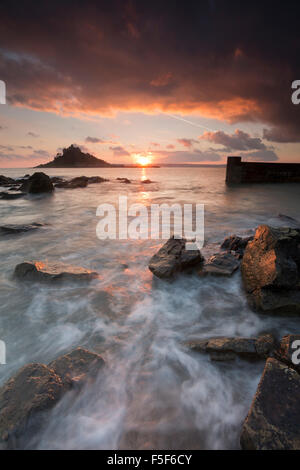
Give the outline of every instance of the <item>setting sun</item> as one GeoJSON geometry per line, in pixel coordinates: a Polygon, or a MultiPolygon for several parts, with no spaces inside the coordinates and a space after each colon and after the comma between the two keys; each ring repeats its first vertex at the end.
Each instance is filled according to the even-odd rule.
{"type": "Polygon", "coordinates": [[[152,156],[150,152],[146,155],[139,154],[135,154],[135,159],[138,164],[142,166],[148,166],[152,161],[152,156]]]}

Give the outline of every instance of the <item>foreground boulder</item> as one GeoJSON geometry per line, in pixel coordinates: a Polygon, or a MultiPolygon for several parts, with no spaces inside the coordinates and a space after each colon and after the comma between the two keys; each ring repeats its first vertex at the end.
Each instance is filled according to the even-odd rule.
{"type": "Polygon", "coordinates": [[[54,283],[90,281],[99,275],[95,272],[90,271],[81,267],[70,266],[62,263],[55,263],[38,261],[36,262],[24,262],[17,265],[14,272],[14,277],[20,280],[39,282],[50,282],[54,283]]]}
{"type": "Polygon", "coordinates": [[[33,223],[31,224],[26,224],[28,225],[22,224],[9,224],[0,226],[0,233],[5,235],[18,234],[36,230],[43,226],[43,224],[37,223],[33,223]]]}
{"type": "Polygon", "coordinates": [[[240,441],[242,449],[249,450],[300,450],[300,403],[299,399],[300,393],[300,375],[292,368],[274,358],[269,358],[266,362],[265,368],[260,381],[249,412],[243,425],[240,441]]]}
{"type": "Polygon", "coordinates": [[[47,366],[42,364],[29,364],[20,369],[15,376],[8,380],[0,390],[0,442],[2,447],[9,448],[18,448],[23,446],[24,440],[28,439],[42,427],[46,419],[48,411],[55,406],[65,393],[71,389],[73,385],[84,384],[88,378],[95,376],[104,364],[104,360],[100,356],[82,348],[78,348],[70,353],[60,357],[47,366]]]}
{"type": "Polygon", "coordinates": [[[4,175],[0,175],[0,186],[9,186],[15,184],[15,180],[9,177],[5,177],[4,175]]]}
{"type": "Polygon", "coordinates": [[[149,268],[152,273],[159,278],[164,279],[172,278],[177,273],[188,269],[202,263],[204,259],[199,250],[185,250],[186,239],[176,239],[173,237],[168,240],[150,260],[149,264],[149,268]]]}
{"type": "Polygon", "coordinates": [[[187,341],[186,346],[193,350],[202,353],[209,353],[211,360],[218,361],[229,361],[234,360],[238,357],[245,359],[251,359],[256,360],[265,358],[270,354],[271,354],[275,347],[275,338],[270,334],[260,336],[259,338],[231,337],[216,337],[199,340],[187,341]]]}
{"type": "Polygon", "coordinates": [[[244,252],[245,249],[248,243],[248,242],[253,240],[253,236],[245,237],[244,238],[234,235],[232,235],[224,239],[223,243],[221,245],[221,249],[224,250],[229,251],[233,251],[241,257],[243,256],[244,252]]]}
{"type": "Polygon", "coordinates": [[[253,241],[250,241],[247,245],[242,262],[241,268],[243,281],[251,307],[264,312],[300,313],[300,270],[300,230],[291,228],[272,228],[263,224],[257,228],[253,241]]]}
{"type": "Polygon", "coordinates": [[[220,276],[231,276],[239,267],[240,263],[237,257],[230,253],[218,253],[209,258],[207,262],[204,263],[198,273],[200,277],[209,275],[220,276]]]}
{"type": "Polygon", "coordinates": [[[41,193],[50,193],[54,191],[54,187],[52,182],[49,176],[42,172],[37,172],[32,175],[24,182],[20,188],[21,191],[30,193],[34,194],[41,193]]]}

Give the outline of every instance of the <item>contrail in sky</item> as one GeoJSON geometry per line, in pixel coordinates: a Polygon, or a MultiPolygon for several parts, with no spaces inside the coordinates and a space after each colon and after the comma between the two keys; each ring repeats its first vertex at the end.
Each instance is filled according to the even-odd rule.
{"type": "Polygon", "coordinates": [[[184,122],[194,126],[197,127],[198,127],[214,132],[218,130],[214,129],[204,126],[200,124],[198,124],[180,117],[176,116],[166,113],[166,115],[173,118],[184,122]]]}

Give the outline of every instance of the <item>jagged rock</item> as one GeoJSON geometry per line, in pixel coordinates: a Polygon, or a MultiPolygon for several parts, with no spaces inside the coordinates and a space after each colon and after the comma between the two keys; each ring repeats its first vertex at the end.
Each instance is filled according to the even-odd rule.
{"type": "Polygon", "coordinates": [[[209,353],[211,360],[220,361],[224,361],[235,360],[236,356],[246,359],[254,359],[256,360],[264,358],[271,354],[275,346],[275,339],[270,333],[256,338],[234,337],[215,337],[198,340],[189,341],[185,343],[190,349],[201,353],[209,353]]]}
{"type": "Polygon", "coordinates": [[[28,364],[22,368],[0,388],[0,443],[2,447],[13,449],[23,448],[25,442],[45,424],[47,419],[47,412],[57,404],[64,394],[72,388],[84,385],[89,380],[93,380],[104,364],[103,357],[82,348],[78,348],[58,358],[47,366],[42,364],[28,364]]]}
{"type": "Polygon", "coordinates": [[[62,379],[64,383],[72,382],[78,384],[84,384],[88,378],[95,378],[99,370],[104,364],[104,360],[99,355],[82,348],[78,348],[69,353],[60,357],[48,364],[48,367],[54,370],[62,379]]]}
{"type": "Polygon", "coordinates": [[[300,278],[299,274],[300,260],[300,230],[284,227],[275,229],[265,225],[257,227],[254,239],[248,243],[243,258],[241,268],[243,281],[250,305],[254,308],[266,312],[300,313],[300,293],[299,286],[300,278]]]}
{"type": "Polygon", "coordinates": [[[240,440],[242,449],[249,450],[300,450],[300,403],[299,399],[300,393],[300,375],[292,368],[282,363],[274,358],[268,358],[259,384],[249,412],[244,422],[240,440]]]}
{"type": "Polygon", "coordinates": [[[176,239],[172,237],[163,245],[157,253],[152,256],[149,263],[149,269],[154,275],[162,279],[172,278],[177,273],[195,266],[203,262],[204,259],[199,250],[186,250],[185,247],[186,239],[176,239]]]}
{"type": "Polygon", "coordinates": [[[221,249],[223,250],[230,251],[234,251],[242,257],[244,253],[244,251],[249,241],[253,240],[253,236],[245,237],[244,238],[234,235],[232,235],[224,239],[223,243],[221,245],[221,249]]]}
{"type": "Polygon", "coordinates": [[[25,196],[27,194],[25,193],[14,193],[0,192],[0,199],[8,200],[12,200],[21,198],[25,196]]]}
{"type": "Polygon", "coordinates": [[[49,193],[53,191],[54,191],[54,187],[49,176],[42,172],[36,172],[27,179],[22,185],[20,189],[21,191],[35,194],[38,193],[49,193]]]}
{"type": "Polygon", "coordinates": [[[56,188],[64,188],[69,189],[84,188],[89,184],[101,183],[103,182],[110,181],[106,179],[98,176],[91,177],[81,176],[82,177],[77,177],[72,179],[68,181],[62,180],[57,182],[55,185],[56,188]]]}
{"type": "Polygon", "coordinates": [[[14,272],[14,277],[20,280],[39,282],[52,282],[56,283],[71,282],[78,282],[89,281],[97,277],[97,273],[80,267],[69,266],[62,263],[55,263],[38,261],[36,262],[24,262],[17,265],[14,272]]]}
{"type": "Polygon", "coordinates": [[[43,224],[37,223],[33,223],[28,225],[20,224],[21,225],[15,224],[9,224],[1,226],[0,227],[0,233],[5,234],[17,234],[35,230],[38,229],[43,226],[43,224]]]}
{"type": "Polygon", "coordinates": [[[104,182],[108,182],[110,180],[99,176],[94,176],[92,177],[88,177],[88,184],[96,184],[104,182]]]}
{"type": "Polygon", "coordinates": [[[126,178],[122,178],[118,177],[119,178],[115,178],[120,181],[121,181],[121,182],[126,184],[130,184],[131,182],[130,180],[126,178]]]}
{"type": "Polygon", "coordinates": [[[211,275],[220,276],[231,276],[239,267],[240,263],[236,256],[230,253],[219,253],[214,255],[206,261],[198,272],[198,275],[202,277],[203,276],[211,275]]]}

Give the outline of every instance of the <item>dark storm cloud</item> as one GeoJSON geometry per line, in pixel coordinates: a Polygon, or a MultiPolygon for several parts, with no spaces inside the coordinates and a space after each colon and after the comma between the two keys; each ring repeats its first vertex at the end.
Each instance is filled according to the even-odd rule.
{"type": "Polygon", "coordinates": [[[300,78],[299,55],[299,2],[248,2],[217,0],[192,2],[119,0],[91,2],[68,1],[22,2],[4,0],[1,5],[0,56],[0,78],[6,81],[8,99],[10,103],[35,109],[69,113],[111,113],[118,110],[153,112],[197,113],[231,122],[259,121],[266,124],[265,138],[271,141],[284,141],[299,142],[300,107],[291,103],[291,82],[300,78]]]}
{"type": "Polygon", "coordinates": [[[192,144],[197,144],[198,142],[197,140],[193,139],[183,138],[179,138],[181,139],[177,139],[177,141],[179,144],[184,146],[190,148],[194,145],[192,144]]]}

